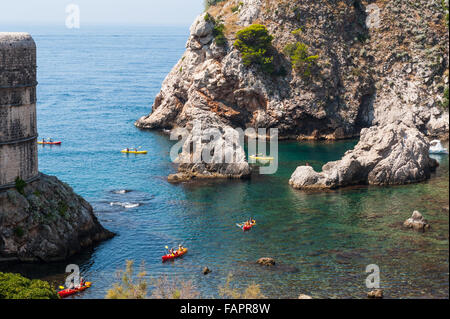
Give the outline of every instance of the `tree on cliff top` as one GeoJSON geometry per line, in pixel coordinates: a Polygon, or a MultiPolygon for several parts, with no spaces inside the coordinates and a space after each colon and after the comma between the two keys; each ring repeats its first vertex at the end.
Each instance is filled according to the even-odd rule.
{"type": "Polygon", "coordinates": [[[271,53],[273,36],[268,33],[268,31],[264,25],[254,24],[237,32],[234,45],[241,53],[244,65],[248,66],[253,64],[260,66],[263,71],[270,74],[274,72],[273,60],[274,58],[272,53],[271,53]]]}
{"type": "Polygon", "coordinates": [[[0,273],[0,299],[58,299],[58,296],[55,290],[50,285],[48,282],[39,280],[31,280],[24,277],[18,274],[6,273],[0,273]]]}

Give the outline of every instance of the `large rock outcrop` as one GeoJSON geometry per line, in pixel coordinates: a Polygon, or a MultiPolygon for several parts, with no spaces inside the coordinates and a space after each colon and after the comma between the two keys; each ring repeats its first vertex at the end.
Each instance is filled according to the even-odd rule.
{"type": "Polygon", "coordinates": [[[401,122],[397,122],[380,127],[366,128],[362,130],[360,140],[353,150],[347,151],[341,160],[325,164],[322,168],[322,172],[315,172],[311,166],[300,166],[293,173],[289,182],[295,189],[330,189],[357,184],[386,185],[404,184],[422,181],[430,177],[430,172],[438,165],[436,161],[429,157],[429,144],[425,136],[414,127],[410,127],[401,122]]]}
{"type": "Polygon", "coordinates": [[[166,78],[152,108],[152,113],[137,120],[136,125],[142,128],[166,128],[183,127],[197,117],[196,108],[215,114],[223,123],[232,127],[278,127],[280,138],[301,139],[337,139],[358,136],[361,128],[385,124],[402,117],[428,136],[448,137],[448,111],[441,107],[444,88],[448,86],[448,34],[441,1],[421,0],[413,4],[406,0],[384,1],[350,0],[346,1],[328,0],[324,3],[313,0],[293,1],[227,0],[209,8],[208,13],[215,21],[202,14],[193,23],[183,56],[166,78]],[[276,74],[267,74],[254,66],[244,66],[240,54],[233,44],[237,31],[253,23],[264,24],[274,37],[273,44],[276,74]],[[292,70],[288,57],[283,53],[285,46],[297,42],[306,43],[310,54],[318,54],[317,67],[310,78],[306,78],[299,72],[292,70]],[[225,25],[226,44],[222,46],[216,43],[214,25],[221,22],[225,25]],[[379,10],[371,10],[375,4],[379,10]]]}
{"type": "MultiPolygon", "coordinates": [[[[244,128],[278,128],[280,139],[339,139],[360,136],[361,129],[374,126],[384,129],[398,120],[430,137],[448,138],[449,126],[448,110],[444,106],[444,90],[448,89],[449,37],[445,19],[446,12],[441,1],[373,0],[318,1],[312,0],[291,1],[287,0],[224,0],[209,8],[207,12],[198,16],[191,27],[185,53],[166,78],[149,114],[139,119],[135,124],[140,128],[169,129],[190,127],[194,120],[209,118],[213,125],[244,128]],[[275,72],[268,74],[256,65],[245,66],[240,52],[233,45],[237,32],[245,27],[255,23],[264,25],[273,37],[272,47],[268,50],[273,53],[275,72]],[[286,48],[296,44],[306,45],[308,54],[318,57],[309,77],[293,68],[286,48]],[[217,41],[217,28],[224,23],[225,41],[217,41]]],[[[300,188],[304,182],[309,187],[332,187],[358,183],[391,184],[421,180],[429,175],[428,160],[421,159],[400,169],[394,166],[388,168],[381,163],[374,168],[369,164],[353,160],[348,168],[336,169],[352,176],[353,181],[347,177],[325,177],[307,168],[300,168],[294,173],[293,184],[300,188]],[[358,165],[362,165],[366,171],[361,171],[358,165]]],[[[214,176],[217,166],[200,166],[205,174],[211,169],[214,176]]],[[[180,174],[193,169],[180,167],[180,174]]],[[[402,140],[394,138],[393,143],[402,140]]]]}
{"type": "Polygon", "coordinates": [[[209,121],[202,122],[196,121],[193,126],[189,131],[184,131],[186,135],[181,151],[173,162],[179,163],[178,173],[169,175],[168,179],[172,182],[179,182],[189,180],[196,178],[245,178],[249,177],[251,170],[246,158],[242,143],[243,136],[239,135],[238,131],[228,126],[219,126],[209,121]]]}
{"type": "Polygon", "coordinates": [[[28,262],[42,261],[47,262],[62,260],[78,252],[84,247],[90,246],[96,242],[113,237],[114,234],[103,228],[95,216],[91,205],[81,197],[74,193],[70,187],[56,178],[42,174],[39,179],[26,185],[23,189],[14,188],[0,192],[0,261],[14,260],[28,262]]]}

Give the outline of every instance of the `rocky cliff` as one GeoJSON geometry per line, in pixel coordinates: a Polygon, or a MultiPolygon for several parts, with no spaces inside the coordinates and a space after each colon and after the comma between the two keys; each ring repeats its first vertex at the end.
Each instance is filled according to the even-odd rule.
{"type": "Polygon", "coordinates": [[[18,183],[18,187],[4,191],[0,191],[0,261],[15,260],[29,262],[42,261],[46,262],[62,260],[78,252],[83,248],[91,245],[96,242],[113,237],[114,234],[103,228],[95,216],[91,205],[81,197],[74,193],[70,187],[56,178],[42,174],[39,179],[26,185],[18,183]]]}
{"type": "Polygon", "coordinates": [[[274,0],[252,0],[236,1],[220,1],[208,10],[209,19],[201,14],[192,25],[185,53],[166,78],[153,106],[152,113],[139,119],[135,125],[144,128],[164,128],[183,127],[202,110],[216,114],[223,123],[235,127],[278,127],[282,137],[297,138],[321,138],[332,139],[358,136],[361,128],[407,116],[408,120],[430,136],[448,136],[448,112],[441,106],[445,88],[448,84],[448,34],[441,0],[423,1],[398,0],[392,1],[327,0],[318,2],[313,0],[288,1],[274,0]],[[265,25],[273,37],[272,48],[279,74],[268,74],[253,66],[244,66],[240,53],[233,45],[238,30],[255,23],[265,25]],[[308,54],[318,56],[316,66],[309,78],[293,69],[284,50],[291,43],[303,43],[308,47],[308,54]],[[224,23],[225,44],[219,45],[215,39],[215,26],[224,23]],[[370,15],[370,5],[376,5],[379,9],[370,15]]]}
{"type": "MultiPolygon", "coordinates": [[[[444,97],[446,88],[448,97],[449,36],[446,21],[445,0],[403,0],[383,1],[348,0],[344,1],[332,0],[317,1],[313,0],[237,0],[217,1],[192,24],[184,55],[165,79],[150,114],[139,119],[136,123],[138,127],[156,129],[161,128],[168,129],[192,126],[192,121],[208,117],[220,126],[245,128],[252,127],[278,128],[280,138],[299,139],[338,139],[359,136],[362,127],[383,126],[398,120],[430,137],[448,138],[449,121],[448,114],[448,102],[444,97]],[[239,31],[253,24],[262,24],[273,38],[264,56],[271,64],[270,72],[255,63],[246,63],[244,55],[249,53],[235,44],[239,31]]],[[[249,60],[262,52],[255,51],[249,60]]]]}

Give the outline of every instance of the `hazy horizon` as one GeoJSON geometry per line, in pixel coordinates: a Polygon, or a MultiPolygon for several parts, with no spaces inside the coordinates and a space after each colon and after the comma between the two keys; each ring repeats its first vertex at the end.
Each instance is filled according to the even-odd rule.
{"type": "Polygon", "coordinates": [[[38,26],[66,27],[66,20],[69,15],[66,11],[66,7],[71,4],[77,5],[80,11],[80,29],[84,27],[105,26],[187,26],[191,24],[197,15],[203,11],[203,0],[171,0],[164,2],[153,0],[97,0],[93,1],[83,0],[64,1],[58,0],[41,0],[37,2],[26,0],[17,0],[13,1],[2,1],[0,5],[0,27],[5,26],[27,27],[38,26]]]}

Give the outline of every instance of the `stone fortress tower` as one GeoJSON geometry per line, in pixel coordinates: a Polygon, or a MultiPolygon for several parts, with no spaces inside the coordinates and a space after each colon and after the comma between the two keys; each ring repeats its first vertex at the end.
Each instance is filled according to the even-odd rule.
{"type": "Polygon", "coordinates": [[[0,190],[14,187],[16,178],[19,177],[27,183],[35,180],[39,176],[38,169],[37,146],[36,103],[36,44],[30,35],[26,33],[0,33],[0,190]]]}

